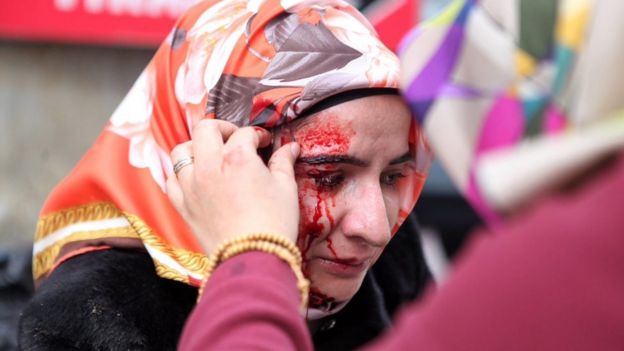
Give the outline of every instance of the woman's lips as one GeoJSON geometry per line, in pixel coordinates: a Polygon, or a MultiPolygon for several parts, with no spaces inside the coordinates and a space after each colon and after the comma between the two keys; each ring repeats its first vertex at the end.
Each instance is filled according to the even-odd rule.
{"type": "Polygon", "coordinates": [[[358,276],[368,268],[368,259],[362,258],[349,258],[343,259],[339,258],[320,257],[316,258],[316,259],[321,267],[326,271],[337,276],[348,277],[358,276]]]}

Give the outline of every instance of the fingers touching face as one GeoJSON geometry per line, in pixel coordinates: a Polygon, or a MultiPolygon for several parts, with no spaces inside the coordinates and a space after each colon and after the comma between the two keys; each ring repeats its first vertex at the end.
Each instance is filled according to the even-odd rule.
{"type": "Polygon", "coordinates": [[[298,154],[298,148],[287,145],[271,156],[272,166],[267,167],[258,154],[258,148],[269,146],[272,135],[264,129],[249,127],[239,128],[227,122],[211,120],[205,120],[195,128],[193,140],[176,146],[171,154],[178,176],[168,178],[168,194],[173,205],[189,225],[196,238],[201,242],[206,254],[210,254],[219,244],[246,234],[261,232],[275,233],[291,240],[296,241],[299,216],[297,201],[297,187],[294,178],[293,165],[298,154]]]}
{"type": "MultiPolygon", "coordinates": [[[[255,154],[257,149],[268,146],[271,142],[271,134],[267,130],[257,127],[246,127],[240,128],[230,122],[219,120],[211,120],[207,119],[200,122],[193,131],[193,140],[178,145],[171,151],[171,158],[174,165],[179,161],[190,157],[194,158],[195,163],[201,167],[214,165],[225,154],[241,151],[248,153],[255,154]]],[[[179,170],[178,175],[182,174],[182,170],[179,170]]]]}
{"type": "Polygon", "coordinates": [[[223,170],[224,163],[245,163],[257,157],[257,149],[268,146],[271,142],[271,133],[260,127],[246,127],[240,128],[229,122],[220,120],[208,119],[200,121],[193,131],[193,140],[182,143],[174,147],[170,155],[173,164],[176,169],[175,177],[170,177],[167,181],[167,190],[173,204],[183,216],[185,215],[183,207],[184,194],[190,195],[197,179],[208,179],[211,172],[217,169],[223,170]]]}

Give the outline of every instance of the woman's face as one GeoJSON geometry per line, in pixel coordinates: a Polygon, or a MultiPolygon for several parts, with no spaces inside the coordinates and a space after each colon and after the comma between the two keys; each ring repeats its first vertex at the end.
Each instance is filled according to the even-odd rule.
{"type": "Polygon", "coordinates": [[[332,107],[287,126],[289,133],[283,130],[276,135],[279,145],[293,138],[301,145],[301,153],[295,167],[301,213],[298,244],[304,256],[304,271],[312,283],[311,307],[326,307],[332,302],[347,301],[357,292],[367,271],[378,258],[391,238],[391,230],[397,222],[399,214],[400,182],[414,173],[414,162],[409,150],[410,113],[400,97],[391,95],[377,95],[349,101],[332,107]]]}

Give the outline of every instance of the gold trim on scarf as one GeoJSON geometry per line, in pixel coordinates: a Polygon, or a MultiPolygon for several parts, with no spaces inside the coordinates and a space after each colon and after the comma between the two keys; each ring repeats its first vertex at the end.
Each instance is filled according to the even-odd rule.
{"type": "MultiPolygon", "coordinates": [[[[41,279],[54,265],[62,248],[69,243],[87,240],[94,240],[108,238],[127,238],[140,239],[143,244],[168,256],[193,275],[201,277],[207,268],[208,258],[203,254],[182,249],[170,247],[142,220],[138,216],[120,211],[114,204],[107,202],[99,202],[61,210],[41,217],[38,222],[35,242],[40,241],[52,233],[73,224],[84,222],[103,220],[123,217],[127,219],[130,225],[126,227],[76,232],[55,242],[33,257],[33,275],[35,279],[41,279]]],[[[162,278],[179,281],[190,285],[191,283],[188,275],[152,257],[156,272],[162,278]]]]}
{"type": "Polygon", "coordinates": [[[36,280],[44,276],[54,265],[62,248],[68,243],[86,240],[94,240],[106,238],[130,238],[139,239],[134,229],[130,226],[127,227],[113,228],[91,231],[83,231],[74,233],[56,242],[33,257],[33,275],[36,280]]]}
{"type": "MultiPolygon", "coordinates": [[[[200,277],[204,275],[208,266],[208,258],[204,254],[178,248],[174,248],[168,245],[159,237],[154,233],[152,229],[137,216],[131,214],[125,213],[126,218],[139,236],[144,244],[170,257],[193,275],[200,277]]],[[[155,265],[157,274],[162,278],[174,280],[182,282],[191,285],[189,276],[164,263],[157,260],[156,258],[152,257],[155,265]]]]}
{"type": "MultiPolygon", "coordinates": [[[[43,216],[38,220],[35,236],[35,243],[39,242],[52,233],[70,225],[78,223],[118,218],[124,214],[113,204],[108,202],[97,202],[61,210],[43,216]]],[[[134,238],[139,239],[130,226],[126,227],[105,229],[89,231],[82,231],[74,233],[55,242],[37,254],[33,258],[33,276],[35,280],[41,278],[53,267],[63,246],[69,243],[78,241],[104,238],[111,237],[134,238]]]]}
{"type": "Polygon", "coordinates": [[[162,278],[167,279],[178,281],[186,284],[191,285],[189,278],[185,275],[162,263],[156,259],[152,258],[157,275],[162,278]]]}
{"type": "Polygon", "coordinates": [[[42,216],[38,221],[35,237],[35,241],[39,241],[48,235],[62,228],[76,223],[83,222],[110,219],[122,216],[123,214],[114,204],[107,202],[98,202],[65,209],[42,216]]]}

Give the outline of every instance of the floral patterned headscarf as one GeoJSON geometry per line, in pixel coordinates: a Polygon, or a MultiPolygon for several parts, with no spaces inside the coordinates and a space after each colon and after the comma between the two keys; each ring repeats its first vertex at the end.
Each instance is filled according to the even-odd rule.
{"type": "Polygon", "coordinates": [[[624,147],[624,91],[622,87],[624,51],[624,21],[619,17],[624,11],[624,2],[603,0],[454,0],[442,14],[418,27],[405,38],[401,48],[402,82],[403,93],[421,122],[433,150],[457,187],[488,223],[494,225],[540,196],[556,189],[580,174],[595,162],[624,147]]]}
{"type": "MultiPolygon", "coordinates": [[[[159,276],[198,286],[207,263],[199,244],[167,198],[165,180],[173,173],[170,152],[176,145],[191,139],[193,127],[203,118],[219,118],[241,126],[252,125],[272,128],[295,119],[315,104],[337,94],[358,89],[398,88],[398,59],[380,42],[371,26],[355,8],[340,0],[223,0],[201,2],[184,14],[112,116],[108,124],[93,146],[70,174],[54,190],[46,201],[39,220],[34,247],[34,275],[37,280],[45,277],[55,266],[76,255],[112,247],[145,248],[152,258],[159,276]]],[[[422,185],[421,181],[404,189],[401,205],[400,222],[411,212],[422,185]]],[[[414,150],[424,147],[418,128],[414,126],[410,141],[414,150]]]]}

